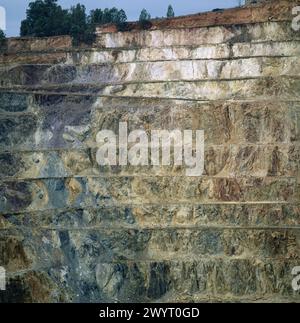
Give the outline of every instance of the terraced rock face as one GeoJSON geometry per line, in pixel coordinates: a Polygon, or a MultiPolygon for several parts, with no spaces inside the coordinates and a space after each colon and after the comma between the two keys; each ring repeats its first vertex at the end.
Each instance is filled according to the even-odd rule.
{"type": "Polygon", "coordinates": [[[292,288],[292,268],[300,265],[300,187],[299,183],[300,137],[300,33],[291,28],[292,10],[298,1],[278,2],[273,5],[257,6],[159,22],[152,30],[117,33],[99,33],[94,48],[72,48],[69,37],[42,39],[10,39],[7,52],[0,57],[0,262],[7,272],[7,292],[0,291],[0,302],[66,302],[245,301],[300,301],[300,293],[292,288]],[[203,177],[187,177],[183,166],[98,166],[96,134],[104,128],[118,133],[119,122],[128,122],[129,130],[205,130],[205,160],[203,177]]]}

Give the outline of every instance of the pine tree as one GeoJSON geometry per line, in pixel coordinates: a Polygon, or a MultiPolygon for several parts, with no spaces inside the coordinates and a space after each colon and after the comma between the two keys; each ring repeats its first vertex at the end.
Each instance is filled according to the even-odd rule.
{"type": "Polygon", "coordinates": [[[122,8],[118,13],[118,23],[125,23],[127,20],[127,16],[124,10],[122,8]]]}
{"type": "Polygon", "coordinates": [[[127,17],[125,12],[122,8],[118,13],[117,21],[116,23],[118,31],[128,31],[127,17]]]}
{"type": "Polygon", "coordinates": [[[105,8],[103,14],[103,19],[102,23],[105,24],[112,22],[112,19],[111,10],[107,8],[105,8]]]}
{"type": "Polygon", "coordinates": [[[147,21],[149,21],[151,18],[151,16],[146,9],[143,9],[141,12],[139,19],[140,22],[147,21]]]}
{"type": "Polygon", "coordinates": [[[103,16],[104,14],[102,10],[100,9],[95,9],[90,12],[90,16],[89,19],[92,24],[99,24],[99,25],[103,23],[103,16]]]}
{"type": "Polygon", "coordinates": [[[167,18],[171,18],[175,17],[175,14],[172,6],[170,4],[168,7],[167,14],[167,18]]]}
{"type": "Polygon", "coordinates": [[[119,10],[117,8],[113,7],[114,8],[110,9],[110,15],[111,21],[110,19],[109,23],[116,23],[118,22],[119,10]]]}
{"type": "Polygon", "coordinates": [[[150,29],[152,25],[151,20],[150,22],[151,16],[146,9],[143,9],[141,12],[139,19],[139,23],[142,29],[150,29]]]}
{"type": "Polygon", "coordinates": [[[4,50],[6,43],[7,39],[6,38],[5,32],[4,34],[3,30],[0,29],[0,50],[4,50]]]}
{"type": "Polygon", "coordinates": [[[84,40],[84,36],[87,29],[87,22],[86,11],[85,6],[78,4],[75,6],[71,7],[70,13],[70,17],[71,25],[70,33],[73,38],[74,44],[77,45],[84,40]]]}
{"type": "Polygon", "coordinates": [[[86,9],[84,5],[78,4],[75,6],[71,7],[70,14],[69,12],[71,28],[70,29],[70,35],[72,36],[74,45],[77,46],[82,43],[84,43],[90,45],[94,42],[95,38],[95,24],[91,23],[91,18],[86,16],[86,9]]]}

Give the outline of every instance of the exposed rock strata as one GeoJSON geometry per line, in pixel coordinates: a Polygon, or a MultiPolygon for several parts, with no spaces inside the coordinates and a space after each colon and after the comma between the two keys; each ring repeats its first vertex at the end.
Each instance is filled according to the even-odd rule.
{"type": "Polygon", "coordinates": [[[99,30],[94,48],[72,48],[69,36],[40,39],[9,39],[7,52],[0,57],[0,265],[7,269],[8,290],[0,293],[0,301],[16,302],[199,301],[250,302],[300,301],[299,293],[292,290],[292,267],[300,265],[300,187],[299,183],[300,137],[300,34],[291,28],[291,9],[299,1],[274,1],[274,3],[156,22],[150,31],[135,30],[123,33],[109,33],[99,30]],[[161,167],[100,167],[96,161],[96,133],[103,128],[117,132],[120,121],[129,121],[129,130],[144,129],[148,132],[154,129],[203,129],[205,133],[205,171],[202,177],[186,177],[184,168],[172,165],[161,167]]]}

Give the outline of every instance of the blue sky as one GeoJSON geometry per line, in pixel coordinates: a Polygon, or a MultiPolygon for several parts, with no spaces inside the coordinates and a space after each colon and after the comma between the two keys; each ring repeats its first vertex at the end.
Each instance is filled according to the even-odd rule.
{"type": "MultiPolygon", "coordinates": [[[[129,20],[137,20],[142,9],[145,8],[150,12],[152,17],[162,16],[166,15],[168,3],[172,5],[176,15],[184,15],[186,14],[207,11],[217,8],[227,8],[237,6],[239,1],[237,0],[169,0],[165,1],[159,0],[58,0],[59,4],[65,8],[67,8],[79,2],[85,5],[88,11],[95,8],[116,7],[120,9],[123,8],[126,12],[129,20]]],[[[0,5],[6,9],[7,24],[6,35],[9,36],[18,36],[19,34],[20,21],[25,18],[26,9],[30,0],[0,0],[0,5]]]]}

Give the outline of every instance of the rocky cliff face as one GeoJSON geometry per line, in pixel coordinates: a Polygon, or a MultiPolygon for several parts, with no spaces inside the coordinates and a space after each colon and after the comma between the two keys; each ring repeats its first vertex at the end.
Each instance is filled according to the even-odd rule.
{"type": "Polygon", "coordinates": [[[69,37],[41,39],[9,39],[7,52],[1,55],[0,80],[0,263],[7,271],[7,292],[0,292],[0,301],[28,302],[181,301],[300,301],[300,294],[292,289],[292,268],[300,264],[300,188],[299,184],[300,134],[300,81],[299,77],[300,33],[291,28],[292,8],[297,2],[282,2],[276,4],[237,9],[158,22],[148,31],[135,30],[122,33],[106,33],[100,30],[94,48],[72,48],[69,37]],[[96,161],[96,135],[100,129],[109,129],[118,132],[119,121],[127,121],[130,129],[182,129],[205,130],[205,171],[202,177],[186,177],[183,168],[176,166],[150,167],[100,167],[96,161]]]}

